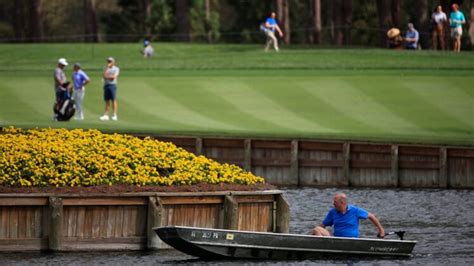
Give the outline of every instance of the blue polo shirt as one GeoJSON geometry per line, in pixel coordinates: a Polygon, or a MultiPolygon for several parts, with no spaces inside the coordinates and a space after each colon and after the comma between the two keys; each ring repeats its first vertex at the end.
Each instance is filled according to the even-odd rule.
{"type": "Polygon", "coordinates": [[[353,205],[348,205],[347,211],[343,214],[339,212],[334,208],[330,210],[322,223],[325,226],[333,226],[334,230],[334,236],[343,237],[352,237],[359,238],[359,219],[364,219],[365,221],[368,217],[368,212],[363,209],[353,205]]]}
{"type": "Polygon", "coordinates": [[[85,72],[80,69],[76,72],[74,71],[72,76],[73,84],[75,89],[81,89],[84,85],[84,84],[89,78],[85,72]]]}
{"type": "Polygon", "coordinates": [[[277,24],[276,20],[270,17],[266,19],[266,22],[271,26],[270,29],[273,32],[275,32],[275,27],[277,24]]]}
{"type": "Polygon", "coordinates": [[[450,21],[451,19],[450,27],[453,28],[462,27],[461,21],[465,21],[465,18],[463,13],[459,11],[455,11],[457,12],[451,12],[450,15],[450,21]]]}

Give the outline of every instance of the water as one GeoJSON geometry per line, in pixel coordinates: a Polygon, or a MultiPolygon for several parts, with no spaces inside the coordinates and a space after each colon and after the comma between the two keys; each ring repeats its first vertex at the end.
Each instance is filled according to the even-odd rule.
{"type": "MultiPolygon", "coordinates": [[[[197,259],[174,250],[151,251],[145,252],[76,252],[54,253],[0,253],[0,264],[30,265],[35,264],[62,265],[66,264],[73,265],[91,264],[118,265],[192,264],[209,265],[238,265],[247,264],[270,265],[315,264],[336,265],[353,264],[357,265],[372,264],[446,264],[454,265],[465,264],[474,265],[474,191],[462,190],[399,190],[377,189],[349,189],[343,190],[307,188],[289,188],[285,189],[290,204],[291,214],[290,229],[291,233],[307,234],[315,225],[321,223],[327,211],[332,205],[332,198],[335,193],[341,191],[346,193],[349,198],[350,203],[360,206],[375,214],[380,220],[387,231],[406,230],[405,238],[418,241],[411,258],[400,260],[383,260],[375,259],[353,260],[338,260],[286,261],[282,262],[266,261],[220,261],[210,262],[197,259]]],[[[360,229],[361,237],[375,237],[377,232],[374,226],[368,221],[362,221],[360,229]]]]}

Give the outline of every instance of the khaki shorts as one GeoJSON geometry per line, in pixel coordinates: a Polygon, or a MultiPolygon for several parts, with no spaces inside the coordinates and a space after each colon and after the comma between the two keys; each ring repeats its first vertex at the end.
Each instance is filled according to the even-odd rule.
{"type": "Polygon", "coordinates": [[[451,37],[453,38],[457,38],[462,36],[462,27],[457,27],[455,28],[451,28],[451,37]]]}

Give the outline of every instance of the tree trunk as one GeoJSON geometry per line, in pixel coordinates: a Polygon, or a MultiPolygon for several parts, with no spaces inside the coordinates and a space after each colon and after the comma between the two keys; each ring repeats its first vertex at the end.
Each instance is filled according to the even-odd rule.
{"type": "Polygon", "coordinates": [[[401,4],[402,0],[392,0],[391,7],[392,5],[391,11],[392,23],[393,27],[399,28],[400,30],[401,26],[401,4]]]}
{"type": "Polygon", "coordinates": [[[211,0],[206,0],[204,1],[205,13],[205,18],[206,28],[205,26],[206,31],[207,41],[209,44],[213,43],[212,30],[210,26],[211,22],[210,23],[211,17],[211,0]]]}
{"type": "Polygon", "coordinates": [[[143,13],[144,31],[146,37],[151,39],[152,31],[149,19],[150,19],[152,11],[152,4],[150,0],[142,0],[143,9],[143,13]]]}
{"type": "Polygon", "coordinates": [[[343,4],[344,0],[334,0],[333,13],[334,20],[335,26],[335,40],[334,38],[335,43],[334,44],[338,46],[342,46],[344,42],[344,23],[343,8],[343,4]]]}
{"type": "Polygon", "coordinates": [[[328,2],[327,0],[327,8],[326,17],[327,23],[329,30],[329,34],[331,43],[334,44],[335,42],[335,31],[334,27],[335,21],[333,16],[334,10],[334,4],[333,0],[329,0],[328,2]]]}
{"type": "Polygon", "coordinates": [[[29,3],[29,24],[30,32],[29,36],[31,36],[32,40],[32,42],[39,42],[43,41],[44,35],[42,24],[41,5],[41,0],[30,0],[29,3]]]}
{"type": "Polygon", "coordinates": [[[391,9],[390,0],[377,0],[376,2],[379,19],[379,26],[381,30],[380,41],[381,39],[381,47],[387,47],[388,43],[387,42],[387,38],[386,34],[387,30],[394,26],[393,25],[393,24],[391,16],[390,7],[391,9]]]}
{"type": "Polygon", "coordinates": [[[308,35],[308,37],[309,43],[314,44],[320,44],[321,42],[321,31],[322,27],[321,22],[321,0],[309,0],[310,23],[311,23],[310,27],[311,29],[308,35]]]}
{"type": "Polygon", "coordinates": [[[420,35],[419,43],[423,49],[425,49],[429,47],[429,39],[426,35],[429,31],[430,16],[429,15],[431,10],[429,9],[428,0],[418,0],[417,2],[416,0],[417,6],[417,11],[415,25],[420,35]]]}
{"type": "Polygon", "coordinates": [[[285,43],[285,44],[289,45],[290,43],[290,38],[291,34],[290,29],[289,6],[289,4],[288,0],[277,0],[277,18],[279,22],[279,25],[284,34],[284,38],[283,39],[285,43]]]}
{"type": "Polygon", "coordinates": [[[352,0],[343,0],[343,7],[342,5],[343,11],[342,9],[343,17],[343,22],[344,26],[343,31],[344,45],[351,45],[352,43],[352,36],[351,32],[352,26],[352,0]]]}
{"type": "Polygon", "coordinates": [[[189,5],[188,0],[175,0],[176,13],[178,40],[180,41],[189,42],[190,40],[190,31],[189,10],[189,5]]]}
{"type": "Polygon", "coordinates": [[[99,41],[98,34],[98,26],[97,15],[96,13],[94,0],[83,0],[84,16],[84,23],[85,35],[86,35],[84,40],[87,42],[97,42],[99,41]]]}
{"type": "Polygon", "coordinates": [[[15,1],[14,2],[14,27],[15,39],[20,42],[24,40],[24,26],[25,28],[24,19],[25,18],[24,11],[24,1],[22,0],[17,0],[15,1]]]}
{"type": "Polygon", "coordinates": [[[474,5],[472,0],[470,2],[470,19],[469,32],[471,44],[471,48],[474,47],[474,5]]]}

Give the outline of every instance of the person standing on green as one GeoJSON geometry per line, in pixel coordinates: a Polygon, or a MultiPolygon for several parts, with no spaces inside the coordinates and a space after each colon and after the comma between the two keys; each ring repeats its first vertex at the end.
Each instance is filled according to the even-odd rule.
{"type": "Polygon", "coordinates": [[[460,52],[461,48],[462,26],[465,22],[465,18],[463,12],[459,11],[459,7],[457,3],[452,5],[452,10],[453,10],[450,14],[449,23],[450,21],[451,32],[451,36],[454,40],[454,44],[453,46],[454,52],[460,52]]]}
{"type": "Polygon", "coordinates": [[[265,31],[267,38],[265,49],[265,51],[268,51],[272,43],[275,50],[275,51],[279,51],[278,42],[275,36],[275,31],[278,31],[280,37],[283,37],[283,33],[277,23],[276,18],[276,13],[272,12],[270,17],[265,20],[264,26],[266,30],[265,31]]]}
{"type": "Polygon", "coordinates": [[[118,119],[117,112],[117,108],[118,108],[116,95],[117,91],[117,80],[120,70],[115,64],[115,59],[110,56],[107,60],[107,66],[103,72],[104,86],[104,92],[105,110],[104,115],[99,118],[100,120],[105,121],[109,121],[109,113],[110,105],[112,105],[113,115],[111,118],[112,120],[117,121],[118,119]]]}

